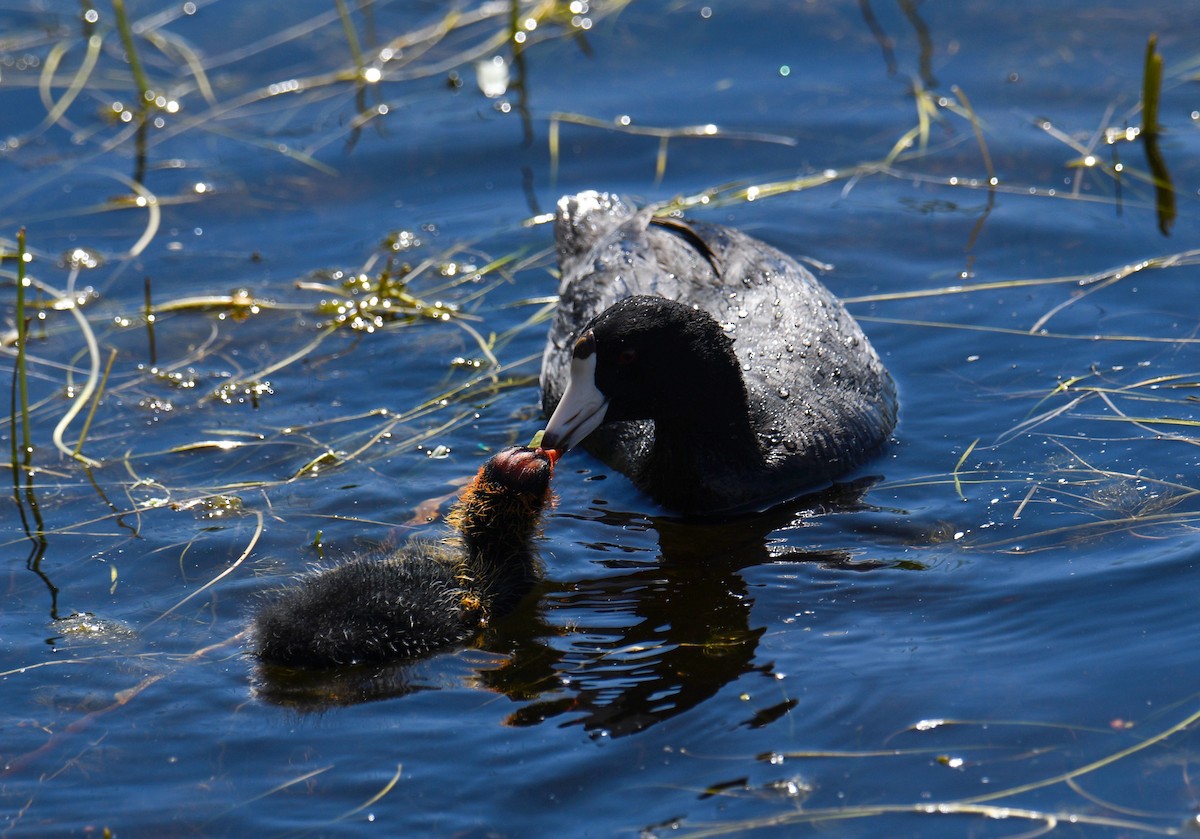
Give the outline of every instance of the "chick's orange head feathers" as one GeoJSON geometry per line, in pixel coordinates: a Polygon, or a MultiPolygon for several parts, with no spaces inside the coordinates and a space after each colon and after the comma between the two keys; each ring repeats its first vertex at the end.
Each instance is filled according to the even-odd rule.
{"type": "Polygon", "coordinates": [[[533,449],[526,447],[510,447],[496,454],[486,462],[481,470],[479,479],[523,493],[539,495],[545,492],[548,487],[558,453],[553,450],[533,449]]]}

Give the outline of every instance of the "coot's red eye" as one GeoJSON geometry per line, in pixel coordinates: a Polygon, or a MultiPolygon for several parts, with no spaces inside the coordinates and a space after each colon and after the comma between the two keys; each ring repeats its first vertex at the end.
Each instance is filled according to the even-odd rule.
{"type": "Polygon", "coordinates": [[[620,351],[617,360],[619,365],[626,366],[635,362],[637,358],[637,350],[628,348],[620,351]]]}

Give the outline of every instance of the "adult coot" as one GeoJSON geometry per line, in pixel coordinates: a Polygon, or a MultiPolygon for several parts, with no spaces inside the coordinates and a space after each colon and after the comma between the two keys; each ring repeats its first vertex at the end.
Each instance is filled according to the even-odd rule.
{"type": "Polygon", "coordinates": [[[251,628],[253,650],[264,663],[312,669],[414,658],[469,639],[495,619],[510,611],[538,579],[540,565],[532,543],[550,496],[549,485],[556,453],[513,446],[489,458],[463,493],[447,520],[462,535],[458,545],[417,541],[383,556],[359,556],[342,565],[314,573],[297,586],[282,592],[256,615],[251,628]]]}
{"type": "Polygon", "coordinates": [[[614,195],[587,191],[558,201],[555,233],[561,276],[559,302],[545,351],[541,377],[543,410],[550,417],[541,445],[563,451],[581,443],[666,507],[688,514],[755,509],[824,485],[861,463],[887,440],[895,424],[897,405],[894,383],[864,333],[836,298],[809,271],[778,250],[738,230],[676,218],[654,218],[652,207],[636,213],[614,195]]]}

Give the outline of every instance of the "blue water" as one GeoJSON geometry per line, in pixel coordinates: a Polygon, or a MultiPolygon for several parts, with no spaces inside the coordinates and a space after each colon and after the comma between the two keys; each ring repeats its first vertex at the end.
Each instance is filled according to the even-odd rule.
{"type": "MultiPolygon", "coordinates": [[[[195,13],[130,2],[139,52],[153,87],[180,106],[147,132],[145,183],[162,217],[127,203],[136,166],[134,131],[111,108],[138,95],[107,5],[90,31],[77,9],[19,2],[0,9],[0,238],[9,254],[26,226],[33,278],[55,290],[91,289],[83,311],[111,373],[81,451],[101,464],[89,470],[55,450],[50,436],[91,365],[81,328],[64,308],[49,308],[29,343],[34,477],[8,501],[0,589],[0,835],[512,835],[681,835],[1014,836],[1054,824],[1061,835],[1171,835],[1196,821],[1196,570],[1198,257],[1197,12],[1191,2],[1124,3],[590,3],[585,33],[563,16],[532,29],[520,85],[492,101],[477,90],[474,59],[494,56],[509,16],[502,3],[477,23],[402,50],[362,99],[376,114],[355,134],[355,86],[321,78],[354,66],[335,4],[300,0],[287,4],[196,3],[195,13]],[[891,447],[849,480],[836,505],[796,505],[738,522],[678,522],[582,451],[559,462],[543,546],[547,577],[534,604],[512,616],[481,647],[319,685],[327,702],[271,692],[239,636],[260,597],[313,564],[422,533],[489,453],[540,428],[535,381],[555,279],[549,227],[525,224],[564,194],[592,187],[648,202],[711,192],[717,200],[689,211],[828,266],[820,276],[861,321],[901,387],[902,415],[891,447]],[[413,294],[460,307],[503,371],[456,320],[393,320],[372,331],[328,328],[335,272],[378,274],[399,230],[420,241],[393,255],[414,267],[413,294]],[[1179,214],[1163,236],[1141,141],[1106,144],[1103,130],[1138,127],[1146,39],[1156,32],[1166,69],[1158,121],[1179,214]],[[91,31],[102,37],[93,74],[56,124],[45,126],[38,77],[64,46],[51,100],[66,95],[91,31]],[[658,129],[719,125],[716,137],[671,137],[659,180],[659,138],[563,120],[564,113],[658,129]],[[942,101],[925,140],[888,162],[897,141],[918,124],[914,82],[942,101]],[[226,307],[170,309],[171,302],[247,289],[260,311],[234,317],[226,307]],[[829,183],[748,202],[735,191],[829,172],[829,183]],[[73,276],[61,256],[87,247],[104,263],[73,276]],[[210,105],[174,43],[191,49],[213,91],[210,105]],[[157,314],[153,360],[143,314],[146,277],[157,314]],[[998,184],[988,192],[989,169],[964,103],[974,110],[998,184]],[[296,79],[299,91],[265,97],[267,86],[296,79]]],[[[383,44],[442,21],[447,4],[375,2],[348,11],[369,66],[383,44]]],[[[12,371],[16,262],[3,261],[4,381],[12,371]]],[[[64,434],[73,449],[86,409],[64,434]]]]}

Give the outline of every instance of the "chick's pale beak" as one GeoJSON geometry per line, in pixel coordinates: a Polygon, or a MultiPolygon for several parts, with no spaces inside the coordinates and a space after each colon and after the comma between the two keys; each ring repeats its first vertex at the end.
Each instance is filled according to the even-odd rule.
{"type": "Polygon", "coordinates": [[[543,448],[564,451],[577,445],[603,423],[608,406],[608,399],[595,385],[596,354],[573,358],[567,388],[546,427],[541,442],[543,448]]]}

